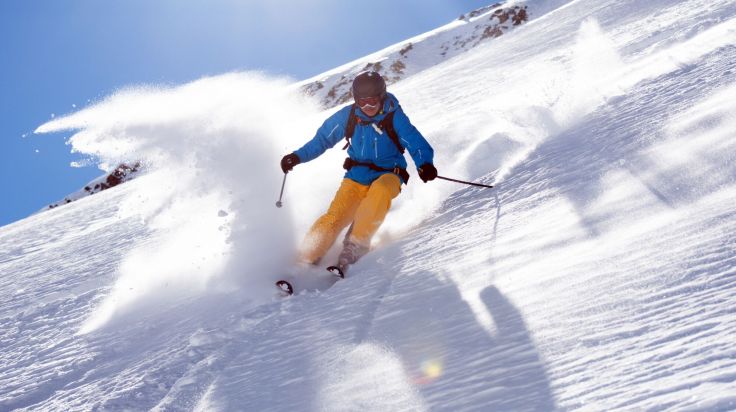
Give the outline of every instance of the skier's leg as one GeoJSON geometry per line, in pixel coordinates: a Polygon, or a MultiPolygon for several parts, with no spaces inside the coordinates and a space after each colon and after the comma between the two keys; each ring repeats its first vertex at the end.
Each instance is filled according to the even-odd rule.
{"type": "Polygon", "coordinates": [[[345,243],[339,260],[340,264],[344,263],[351,264],[355,262],[366,253],[369,249],[371,239],[385,219],[393,199],[400,193],[401,183],[399,177],[393,174],[384,174],[371,184],[364,199],[360,203],[355,213],[352,229],[345,243]]]}
{"type": "Polygon", "coordinates": [[[346,178],[342,182],[327,212],[315,222],[305,237],[301,250],[300,261],[315,264],[327,253],[339,234],[352,220],[358,207],[368,191],[369,187],[346,178]]]}

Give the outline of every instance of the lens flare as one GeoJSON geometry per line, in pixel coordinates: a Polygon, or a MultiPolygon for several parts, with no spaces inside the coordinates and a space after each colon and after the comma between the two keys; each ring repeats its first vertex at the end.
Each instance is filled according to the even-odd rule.
{"type": "Polygon", "coordinates": [[[438,379],[442,375],[443,371],[443,364],[441,360],[437,359],[428,359],[421,362],[419,367],[420,375],[415,380],[416,383],[422,385],[431,383],[438,379]]]}

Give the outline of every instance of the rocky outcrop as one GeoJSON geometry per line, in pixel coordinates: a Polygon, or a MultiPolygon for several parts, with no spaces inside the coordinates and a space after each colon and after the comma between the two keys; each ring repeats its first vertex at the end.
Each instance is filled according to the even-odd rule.
{"type": "Polygon", "coordinates": [[[140,162],[136,162],[131,165],[123,163],[119,165],[111,172],[91,182],[81,190],[70,195],[58,202],[48,205],[46,209],[52,209],[64,204],[67,204],[84,197],[109,189],[134,178],[141,172],[142,166],[140,162]]]}

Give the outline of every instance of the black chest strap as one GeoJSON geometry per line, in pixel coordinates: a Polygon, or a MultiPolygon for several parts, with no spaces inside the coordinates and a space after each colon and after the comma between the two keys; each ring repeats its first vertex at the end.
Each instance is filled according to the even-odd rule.
{"type": "Polygon", "coordinates": [[[349,147],[351,143],[350,139],[352,138],[358,118],[355,114],[356,104],[352,104],[347,123],[345,129],[345,134],[346,144],[343,148],[344,151],[349,147]]]}

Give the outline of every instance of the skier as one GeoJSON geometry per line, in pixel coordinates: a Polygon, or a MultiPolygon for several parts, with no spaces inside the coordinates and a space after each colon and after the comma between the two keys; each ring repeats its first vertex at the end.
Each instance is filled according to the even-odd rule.
{"type": "Polygon", "coordinates": [[[347,171],[337,192],[326,213],[315,222],[304,239],[300,254],[300,262],[317,265],[333,244],[341,231],[352,223],[345,240],[336,266],[330,266],[330,270],[336,269],[339,276],[344,276],[348,267],[369,251],[371,239],[384,220],[394,198],[400,193],[401,185],[408,182],[407,163],[403,155],[405,146],[415,163],[420,178],[425,183],[437,178],[437,171],[433,163],[433,149],[422,135],[411,123],[394,95],[386,92],[386,82],[378,72],[368,71],[357,75],[352,84],[353,104],[344,107],[324,121],[314,137],[301,148],[283,157],[280,165],[284,173],[291,171],[297,164],[314,160],[345,137],[348,157],[343,166],[347,171]]]}

